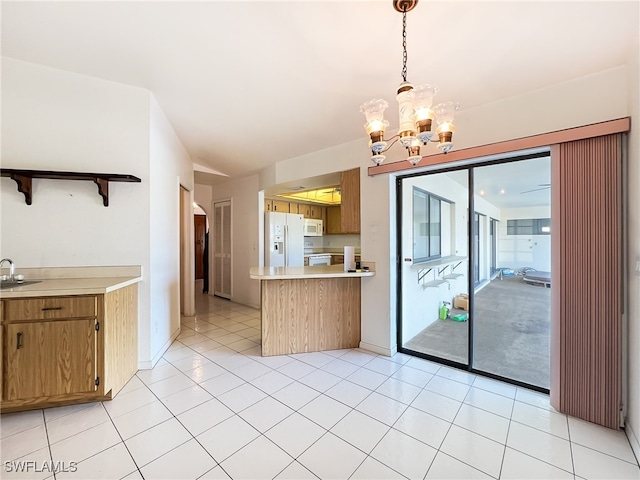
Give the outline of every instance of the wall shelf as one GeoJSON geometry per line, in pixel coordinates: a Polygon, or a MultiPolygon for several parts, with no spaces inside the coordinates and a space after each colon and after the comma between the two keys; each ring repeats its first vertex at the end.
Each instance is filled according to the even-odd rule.
{"type": "Polygon", "coordinates": [[[423,282],[422,285],[423,289],[435,287],[439,287],[438,286],[449,282],[446,282],[446,280],[439,279],[435,279],[437,280],[427,281],[429,282],[423,282]]]}
{"type": "Polygon", "coordinates": [[[98,194],[102,197],[105,208],[109,205],[109,182],[127,182],[140,183],[141,179],[132,175],[126,174],[114,174],[52,171],[36,170],[10,169],[2,168],[0,171],[1,177],[8,177],[14,180],[17,185],[18,191],[24,194],[26,205],[32,205],[32,179],[78,180],[93,181],[98,187],[98,194]]]}
{"type": "Polygon", "coordinates": [[[468,258],[461,256],[447,256],[423,262],[413,263],[411,267],[419,267],[417,274],[418,284],[421,284],[424,289],[431,287],[437,287],[445,283],[449,283],[448,280],[453,280],[463,276],[461,273],[455,273],[455,270],[468,258]],[[433,271],[433,280],[426,281],[427,275],[433,271]],[[445,273],[447,269],[450,269],[450,273],[445,273]]]}
{"type": "Polygon", "coordinates": [[[467,259],[467,257],[461,256],[445,256],[435,259],[422,262],[413,262],[412,266],[418,267],[423,269],[435,267],[463,261],[467,259]]]}
{"type": "Polygon", "coordinates": [[[443,278],[448,280],[451,279],[455,279],[463,276],[463,274],[453,273],[445,275],[444,274],[443,278]]]}

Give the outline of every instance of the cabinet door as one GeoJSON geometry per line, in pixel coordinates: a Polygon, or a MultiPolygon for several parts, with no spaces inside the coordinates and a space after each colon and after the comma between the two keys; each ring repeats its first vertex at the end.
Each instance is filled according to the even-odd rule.
{"type": "Polygon", "coordinates": [[[273,211],[276,212],[289,213],[289,202],[287,201],[278,200],[274,200],[272,201],[273,205],[273,211]]]}
{"type": "Polygon", "coordinates": [[[299,204],[294,202],[289,202],[289,213],[296,214],[302,213],[300,212],[299,211],[299,204]]]}
{"type": "Polygon", "coordinates": [[[266,201],[265,199],[265,206],[264,210],[265,212],[269,211],[273,211],[273,204],[272,200],[267,199],[266,201]]]}
{"type": "Polygon", "coordinates": [[[312,218],[311,215],[311,205],[309,204],[299,204],[298,206],[299,210],[298,213],[303,215],[304,218],[312,218]]]}
{"type": "Polygon", "coordinates": [[[326,234],[341,234],[341,206],[336,206],[334,207],[326,207],[326,234]]]}
{"type": "Polygon", "coordinates": [[[311,205],[310,208],[310,218],[317,219],[323,219],[323,213],[326,209],[326,207],[324,207],[316,205],[311,205]]]}
{"type": "Polygon", "coordinates": [[[341,173],[341,229],[342,233],[360,233],[360,168],[350,170],[341,173]]]}
{"type": "Polygon", "coordinates": [[[6,324],[5,328],[4,401],[78,393],[88,393],[96,391],[96,319],[85,319],[6,324]]]}

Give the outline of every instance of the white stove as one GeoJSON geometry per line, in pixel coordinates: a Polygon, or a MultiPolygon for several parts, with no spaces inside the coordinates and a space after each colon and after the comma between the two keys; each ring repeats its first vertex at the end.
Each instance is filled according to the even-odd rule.
{"type": "Polygon", "coordinates": [[[331,265],[331,254],[325,254],[311,254],[305,255],[309,258],[308,266],[327,265],[331,265]]]}

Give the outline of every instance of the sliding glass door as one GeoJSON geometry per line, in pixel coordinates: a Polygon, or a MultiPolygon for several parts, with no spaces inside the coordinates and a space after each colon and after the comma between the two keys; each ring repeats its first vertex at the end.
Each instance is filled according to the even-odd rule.
{"type": "Polygon", "coordinates": [[[473,367],[479,370],[543,388],[549,389],[549,352],[551,291],[550,287],[551,249],[550,219],[551,215],[550,180],[550,159],[546,157],[516,162],[484,166],[474,168],[475,208],[484,210],[488,217],[499,218],[501,227],[494,235],[498,257],[498,275],[490,276],[490,269],[485,272],[492,280],[478,284],[475,290],[473,315],[474,329],[473,367]],[[543,282],[546,275],[549,283],[543,282]]]}
{"type": "Polygon", "coordinates": [[[399,330],[399,341],[402,348],[426,355],[434,356],[462,365],[468,365],[468,322],[462,321],[453,323],[449,321],[454,314],[467,312],[457,307],[455,297],[459,296],[458,303],[468,300],[468,249],[466,240],[468,228],[468,175],[466,171],[456,171],[403,179],[401,188],[402,202],[401,227],[403,234],[401,238],[402,319],[399,330]]]}
{"type": "Polygon", "coordinates": [[[397,183],[399,267],[398,350],[541,389],[549,389],[549,347],[550,289],[543,276],[550,271],[550,159],[545,157],[466,167],[399,178],[397,183]]]}

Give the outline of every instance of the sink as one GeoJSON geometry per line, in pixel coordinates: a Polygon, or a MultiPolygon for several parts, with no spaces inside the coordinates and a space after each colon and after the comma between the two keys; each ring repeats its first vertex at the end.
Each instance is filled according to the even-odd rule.
{"type": "Polygon", "coordinates": [[[4,289],[15,288],[22,286],[39,283],[42,282],[37,280],[31,281],[13,281],[7,280],[5,281],[0,281],[0,289],[4,289]]]}

